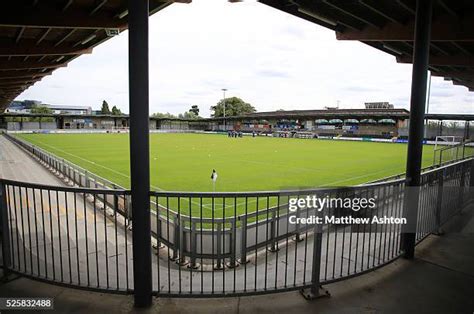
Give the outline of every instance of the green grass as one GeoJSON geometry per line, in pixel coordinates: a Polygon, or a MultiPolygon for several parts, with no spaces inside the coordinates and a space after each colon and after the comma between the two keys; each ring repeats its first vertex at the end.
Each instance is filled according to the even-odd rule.
{"type": "MultiPolygon", "coordinates": [[[[261,137],[228,138],[224,135],[184,134],[150,134],[150,157],[152,190],[184,191],[213,191],[210,175],[213,168],[219,173],[216,191],[249,191],[291,189],[354,185],[401,173],[405,170],[407,144],[402,144],[324,140],[292,139],[261,137]]],[[[129,151],[129,134],[18,134],[18,136],[58,156],[68,160],[94,173],[126,188],[130,188],[129,151]]],[[[222,218],[244,213],[250,213],[287,202],[287,197],[265,197],[200,199],[196,198],[162,198],[157,200],[162,207],[161,214],[166,217],[165,208],[187,215],[222,218]]],[[[431,165],[433,158],[433,146],[424,146],[423,166],[431,165]]],[[[265,218],[265,213],[258,217],[265,218]]]]}
{"type": "MultiPolygon", "coordinates": [[[[216,191],[244,191],[288,189],[289,188],[354,185],[400,173],[405,169],[407,144],[402,144],[324,140],[290,139],[259,137],[229,138],[224,135],[184,134],[150,134],[150,155],[151,183],[154,189],[181,191],[212,191],[211,172],[214,167],[218,173],[216,191]]],[[[127,188],[130,186],[129,153],[129,134],[19,134],[18,136],[42,148],[68,160],[96,174],[127,188]]],[[[424,146],[423,165],[429,166],[433,159],[433,146],[424,146]]]]}

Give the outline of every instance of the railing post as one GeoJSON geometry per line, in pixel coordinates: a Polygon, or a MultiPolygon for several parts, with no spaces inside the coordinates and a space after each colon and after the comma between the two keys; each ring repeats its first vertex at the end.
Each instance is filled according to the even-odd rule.
{"type": "Polygon", "coordinates": [[[436,211],[435,219],[436,227],[436,232],[437,236],[442,234],[441,225],[441,216],[443,199],[444,189],[444,178],[446,170],[444,169],[438,172],[438,188],[437,192],[436,211]]]}
{"type": "Polygon", "coordinates": [[[221,254],[222,254],[221,250],[222,242],[222,225],[219,221],[217,224],[217,231],[216,233],[217,237],[216,246],[217,251],[216,254],[217,256],[216,261],[216,265],[214,265],[214,269],[217,270],[222,269],[223,265],[222,262],[222,258],[221,254]]]}
{"type": "Polygon", "coordinates": [[[9,223],[10,225],[8,214],[7,199],[6,192],[6,188],[4,183],[0,181],[0,208],[1,230],[2,247],[3,269],[3,273],[4,277],[8,276],[9,269],[11,266],[10,260],[11,254],[10,239],[9,234],[10,236],[9,223]]]}
{"type": "Polygon", "coordinates": [[[276,234],[276,223],[280,223],[277,221],[276,220],[276,211],[273,211],[272,213],[270,229],[271,241],[271,246],[269,249],[270,252],[275,252],[279,250],[278,245],[278,243],[276,239],[277,235],[276,234]]]}
{"type": "Polygon", "coordinates": [[[181,217],[179,217],[180,221],[178,227],[179,238],[178,243],[179,241],[178,259],[177,261],[178,265],[183,266],[187,265],[187,263],[184,252],[185,252],[186,246],[185,221],[181,222],[181,217]]]}
{"type": "MultiPolygon", "coordinates": [[[[322,249],[323,223],[315,223],[314,229],[313,244],[312,265],[311,282],[311,286],[307,288],[300,290],[300,294],[301,293],[305,299],[310,300],[330,296],[329,292],[320,285],[320,274],[322,249]]],[[[322,217],[322,211],[316,211],[316,217],[322,217]]]]}
{"type": "Polygon", "coordinates": [[[63,158],[61,161],[61,176],[62,174],[63,178],[66,178],[67,177],[65,173],[65,161],[63,158]]]}
{"type": "Polygon", "coordinates": [[[192,220],[191,224],[191,228],[190,239],[191,239],[190,244],[190,262],[188,266],[188,268],[197,269],[198,267],[197,263],[196,262],[197,241],[196,222],[192,220]]]}
{"type": "Polygon", "coordinates": [[[470,169],[470,176],[469,191],[469,195],[471,195],[471,200],[474,201],[474,158],[471,162],[470,169]]]}
{"type": "MultiPolygon", "coordinates": [[[[300,224],[296,224],[295,227],[295,242],[299,242],[303,241],[303,238],[301,238],[299,230],[300,230],[299,225],[300,224]]],[[[300,218],[300,209],[298,206],[295,213],[296,219],[300,218]]]]}
{"type": "Polygon", "coordinates": [[[247,255],[247,216],[242,216],[240,217],[241,225],[241,251],[239,263],[241,264],[245,264],[248,262],[247,255]]]}
{"type": "Polygon", "coordinates": [[[157,221],[156,229],[157,239],[156,237],[157,243],[157,250],[164,247],[164,246],[160,239],[163,237],[162,232],[161,220],[160,216],[159,205],[158,203],[156,206],[156,213],[157,217],[156,221],[157,221]]]}
{"type": "Polygon", "coordinates": [[[239,265],[236,261],[236,219],[234,218],[231,223],[231,226],[229,234],[229,238],[230,244],[229,242],[230,254],[230,261],[225,265],[229,268],[233,268],[238,266],[239,265]]]}
{"type": "Polygon", "coordinates": [[[86,169],[84,172],[84,183],[86,188],[89,188],[89,181],[88,172],[86,169]]]}
{"type": "Polygon", "coordinates": [[[181,236],[180,229],[180,222],[178,217],[176,215],[174,218],[174,241],[173,254],[170,258],[170,260],[175,261],[177,261],[179,257],[180,247],[181,242],[180,237],[181,236]]]}
{"type": "Polygon", "coordinates": [[[464,196],[465,178],[465,172],[466,168],[467,168],[465,163],[461,163],[459,166],[461,172],[460,176],[461,175],[459,186],[459,193],[458,199],[459,205],[458,203],[459,209],[461,211],[464,203],[464,196]]]}

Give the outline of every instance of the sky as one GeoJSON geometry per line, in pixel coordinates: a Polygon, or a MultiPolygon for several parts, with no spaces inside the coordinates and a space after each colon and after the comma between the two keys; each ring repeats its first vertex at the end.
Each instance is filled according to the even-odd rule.
{"type": "MultiPolygon", "coordinates": [[[[259,111],[307,109],[318,109],[339,104],[339,108],[362,108],[366,101],[388,101],[397,107],[408,109],[411,83],[411,64],[397,64],[394,57],[359,42],[337,41],[334,32],[299,18],[254,1],[229,3],[225,0],[194,0],[191,4],[174,4],[153,15],[149,20],[150,62],[150,113],[159,112],[181,113],[189,110],[192,105],[199,105],[200,115],[206,117],[210,115],[210,107],[223,98],[222,88],[228,89],[226,97],[236,96],[253,105],[259,111]]],[[[95,48],[92,54],[81,56],[73,61],[65,68],[60,68],[21,94],[17,100],[32,99],[55,105],[84,105],[99,109],[103,99],[128,114],[128,33],[126,31],[95,48]]],[[[429,113],[474,113],[474,93],[441,78],[432,77],[429,113]]]]}

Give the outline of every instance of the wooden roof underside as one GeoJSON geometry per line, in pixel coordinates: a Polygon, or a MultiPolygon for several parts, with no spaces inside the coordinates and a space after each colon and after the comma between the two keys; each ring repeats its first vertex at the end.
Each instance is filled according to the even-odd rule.
{"type": "MultiPolygon", "coordinates": [[[[67,66],[68,62],[83,54],[90,54],[93,48],[111,37],[111,31],[123,32],[128,27],[127,0],[15,0],[13,1],[1,1],[0,6],[0,112],[4,110],[12,100],[29,87],[52,73],[55,69],[67,66]]],[[[189,3],[190,0],[173,1],[161,0],[150,0],[150,15],[175,2],[182,2],[189,3]]]]}
{"type": "MultiPolygon", "coordinates": [[[[127,0],[15,0],[13,1],[2,1],[0,9],[0,113],[16,97],[29,87],[52,73],[55,69],[67,66],[68,62],[83,54],[91,53],[94,47],[110,38],[110,30],[124,31],[127,27],[127,0]]],[[[333,30],[339,40],[357,40],[395,56],[400,63],[412,63],[415,8],[415,0],[258,0],[262,3],[333,30]]],[[[457,85],[462,85],[474,91],[474,0],[435,0],[430,51],[430,69],[435,76],[441,76],[457,85]]],[[[192,0],[150,0],[150,15],[175,2],[188,3],[192,0]]]]}
{"type": "MultiPolygon", "coordinates": [[[[320,25],[335,31],[338,40],[357,40],[378,49],[395,56],[399,63],[412,63],[416,0],[258,0],[262,3],[320,25]]],[[[452,81],[454,85],[462,85],[473,91],[474,85],[474,0],[434,0],[429,67],[433,76],[440,76],[452,81]]]]}

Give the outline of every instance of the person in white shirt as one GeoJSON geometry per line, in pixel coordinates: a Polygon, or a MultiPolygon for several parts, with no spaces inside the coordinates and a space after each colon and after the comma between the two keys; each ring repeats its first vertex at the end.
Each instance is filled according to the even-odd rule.
{"type": "Polygon", "coordinates": [[[211,175],[211,179],[213,183],[213,189],[215,192],[215,187],[218,175],[215,169],[213,169],[211,175]]]}

